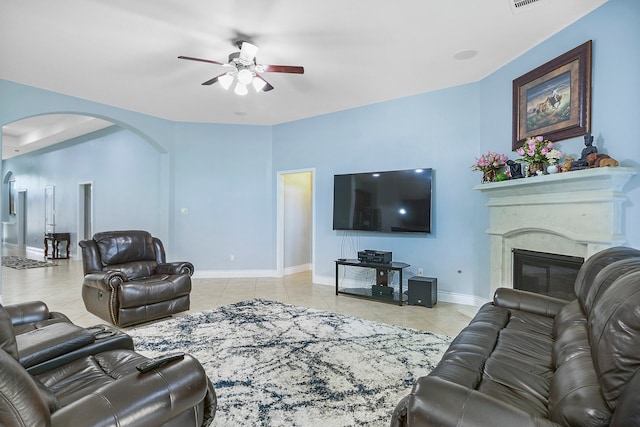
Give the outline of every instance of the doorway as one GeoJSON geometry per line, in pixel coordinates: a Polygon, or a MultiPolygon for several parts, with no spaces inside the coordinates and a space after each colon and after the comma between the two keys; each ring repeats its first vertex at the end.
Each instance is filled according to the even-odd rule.
{"type": "Polygon", "coordinates": [[[277,242],[277,275],[280,277],[309,270],[313,272],[315,224],[313,210],[315,200],[314,169],[278,172],[277,242]]]}
{"type": "Polygon", "coordinates": [[[78,233],[77,231],[78,241],[90,239],[93,235],[93,223],[92,182],[79,183],[78,209],[79,207],[78,218],[78,233]]]}

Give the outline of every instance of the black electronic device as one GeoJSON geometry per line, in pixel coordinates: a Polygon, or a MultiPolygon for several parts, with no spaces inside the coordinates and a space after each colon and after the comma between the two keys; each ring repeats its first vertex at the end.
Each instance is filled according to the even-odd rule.
{"type": "Polygon", "coordinates": [[[333,230],[360,230],[365,231],[431,233],[432,185],[432,168],[334,175],[333,230]]]}
{"type": "Polygon", "coordinates": [[[372,296],[382,297],[387,298],[393,298],[394,289],[392,287],[388,286],[384,286],[372,285],[371,289],[372,291],[372,296]]]}
{"type": "Polygon", "coordinates": [[[136,367],[137,370],[142,373],[147,372],[153,369],[161,366],[172,361],[184,358],[185,352],[177,352],[159,356],[140,363],[136,367]]]}
{"type": "Polygon", "coordinates": [[[409,305],[421,305],[430,308],[437,303],[437,278],[418,276],[413,276],[408,281],[408,301],[409,305]]]}
{"type": "Polygon", "coordinates": [[[388,251],[368,250],[358,251],[358,258],[360,262],[370,263],[374,263],[387,264],[392,262],[392,252],[388,251]]]}

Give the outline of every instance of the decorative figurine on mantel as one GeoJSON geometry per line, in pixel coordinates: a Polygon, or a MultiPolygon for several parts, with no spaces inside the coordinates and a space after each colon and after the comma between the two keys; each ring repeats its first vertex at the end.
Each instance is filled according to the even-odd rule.
{"type": "Polygon", "coordinates": [[[510,175],[511,179],[525,178],[522,172],[522,165],[512,160],[508,160],[506,163],[509,167],[510,175]]]}
{"type": "Polygon", "coordinates": [[[593,144],[593,136],[589,130],[584,137],[585,143],[585,147],[582,151],[579,159],[572,162],[571,170],[580,170],[589,167],[588,155],[593,154],[597,154],[598,152],[597,148],[593,144]]]}
{"type": "Polygon", "coordinates": [[[590,168],[602,167],[606,167],[608,166],[612,167],[616,167],[620,164],[618,161],[605,154],[598,154],[594,153],[587,156],[588,163],[590,168]]]}

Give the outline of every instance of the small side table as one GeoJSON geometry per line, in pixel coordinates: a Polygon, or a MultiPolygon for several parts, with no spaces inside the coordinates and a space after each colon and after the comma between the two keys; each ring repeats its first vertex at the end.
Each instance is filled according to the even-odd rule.
{"type": "Polygon", "coordinates": [[[70,233],[45,233],[44,242],[44,254],[45,258],[52,259],[68,259],[70,255],[70,233]],[[66,246],[66,256],[61,256],[60,252],[59,247],[60,242],[65,242],[66,246]],[[48,256],[48,252],[49,242],[51,242],[52,252],[51,256],[48,256]]]}

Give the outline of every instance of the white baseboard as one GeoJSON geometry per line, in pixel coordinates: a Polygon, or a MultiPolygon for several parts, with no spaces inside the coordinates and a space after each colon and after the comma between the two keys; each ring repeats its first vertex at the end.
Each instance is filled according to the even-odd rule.
{"type": "Polygon", "coordinates": [[[278,277],[276,270],[196,270],[194,273],[193,278],[240,278],[263,277],[278,277]]]}
{"type": "Polygon", "coordinates": [[[308,263],[309,264],[304,264],[295,266],[287,267],[284,268],[284,275],[288,275],[295,274],[311,270],[312,268],[312,264],[308,263]]]}

